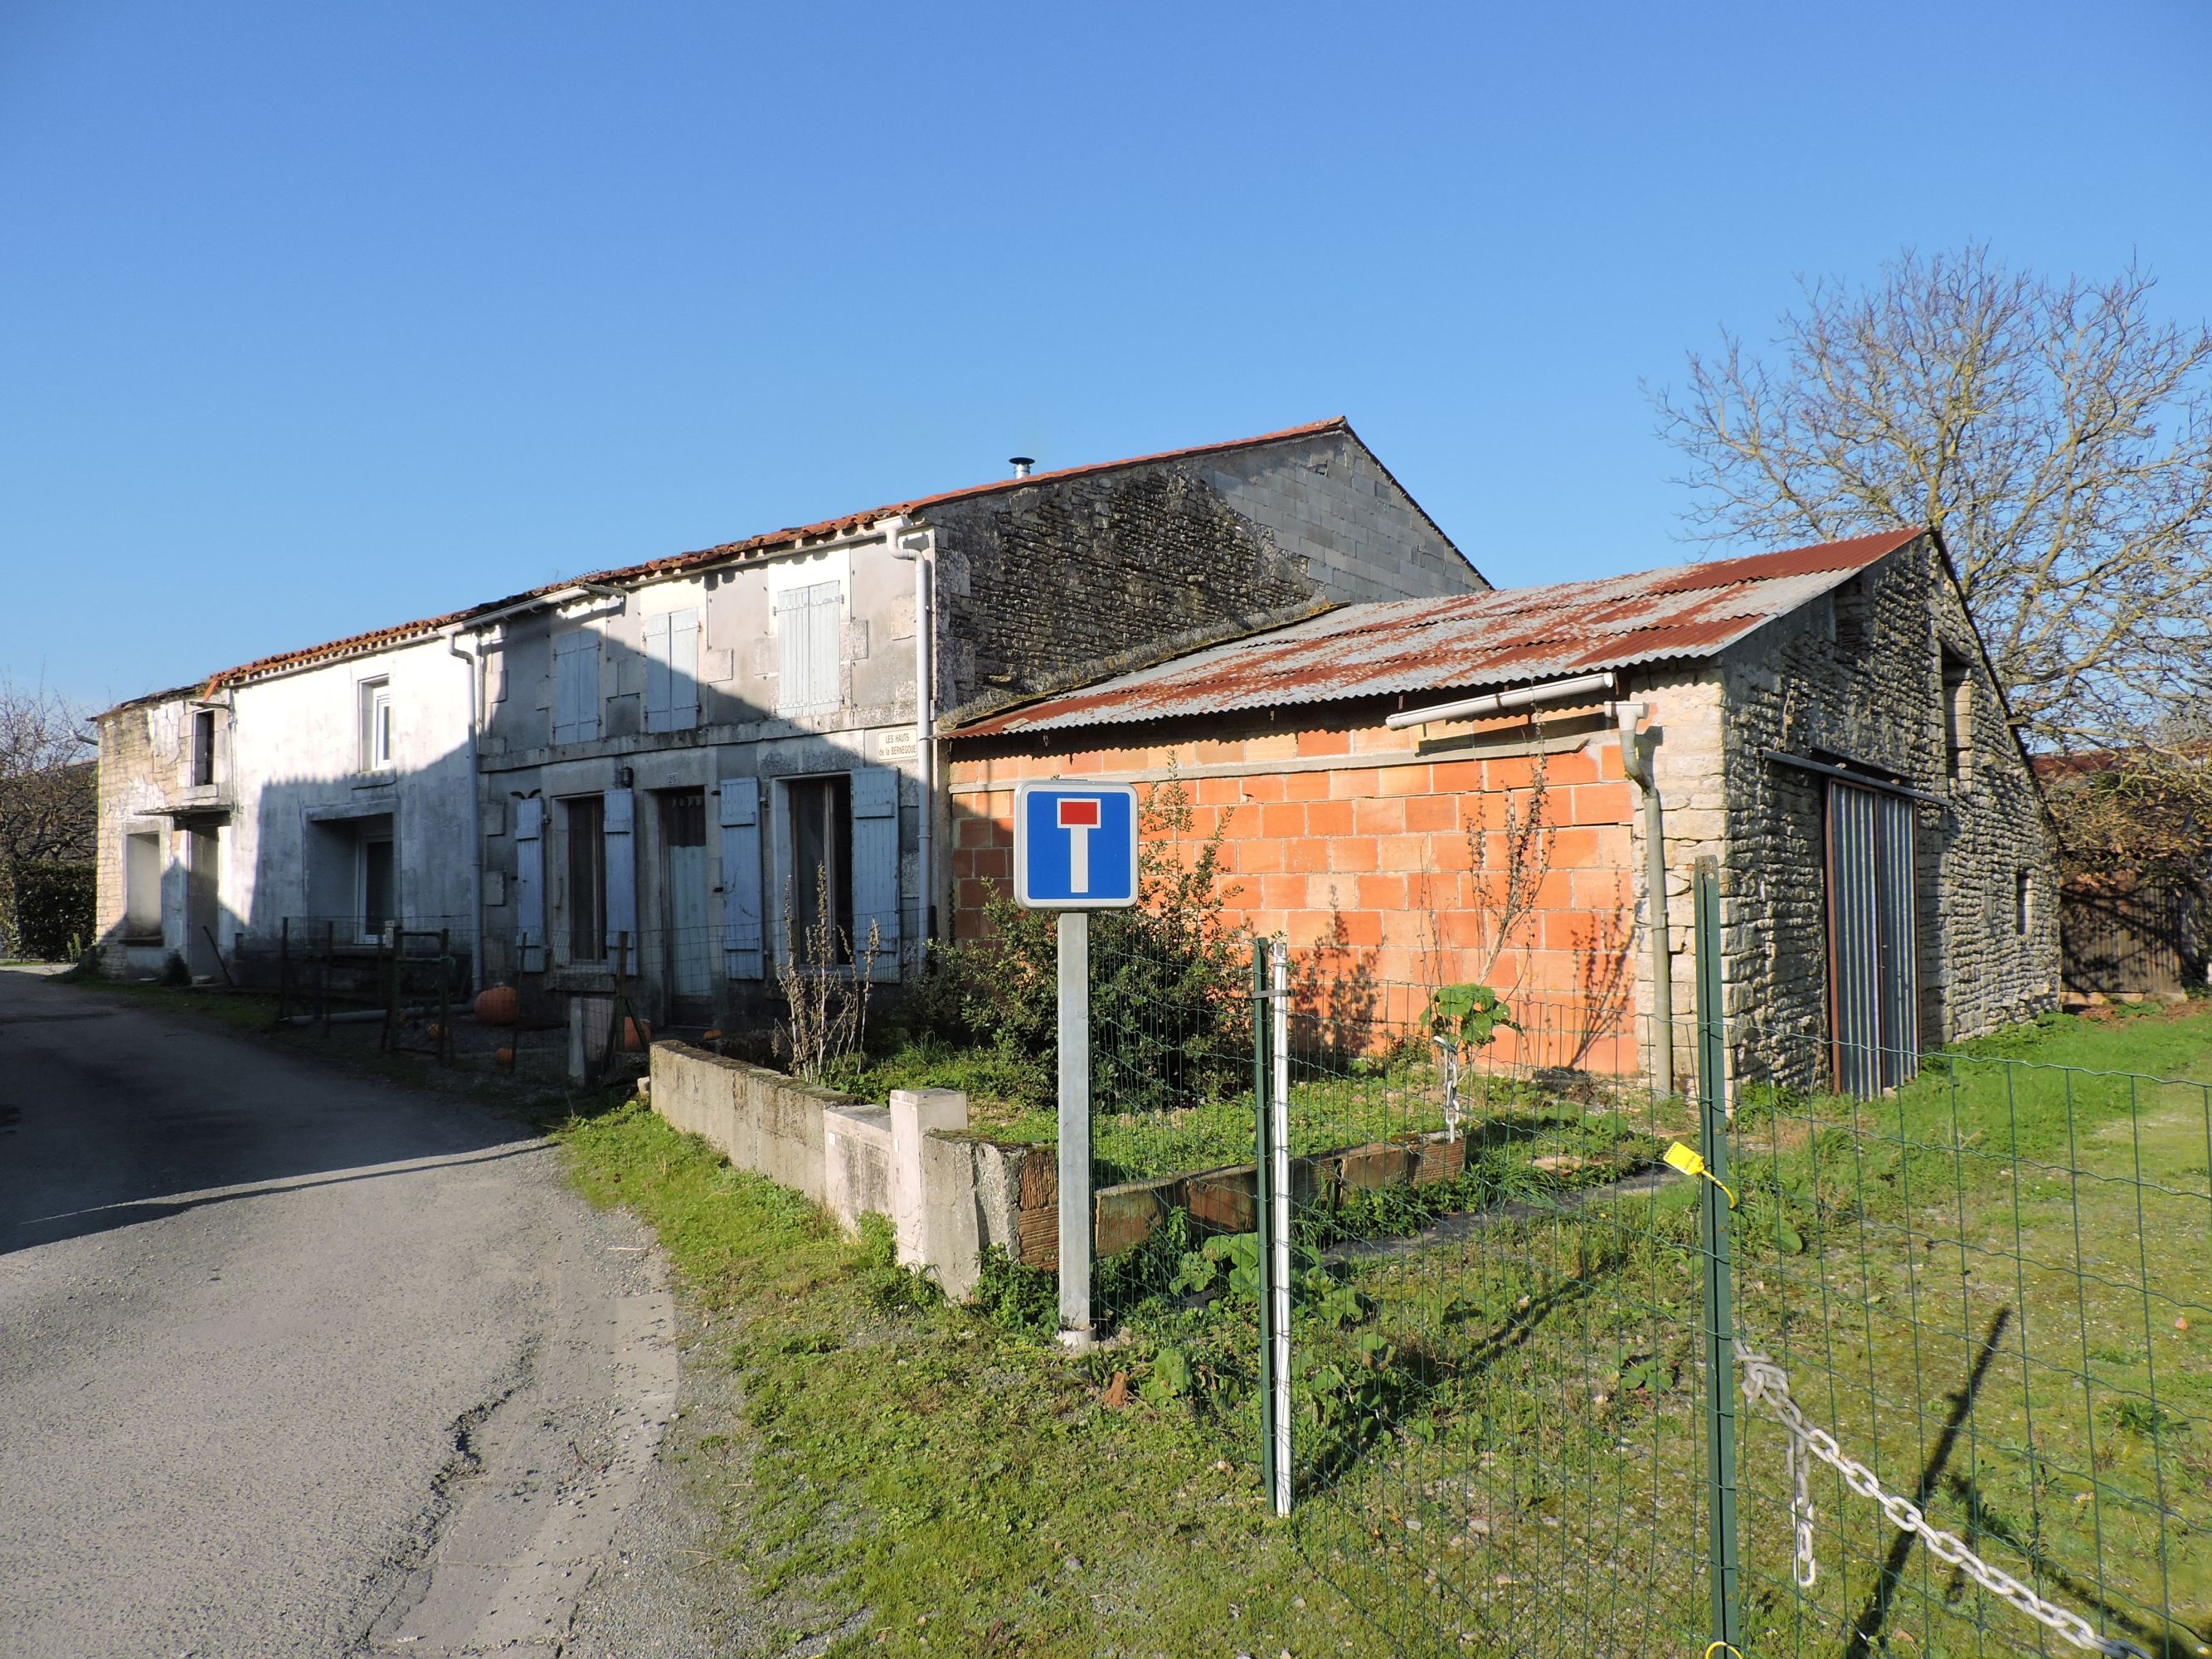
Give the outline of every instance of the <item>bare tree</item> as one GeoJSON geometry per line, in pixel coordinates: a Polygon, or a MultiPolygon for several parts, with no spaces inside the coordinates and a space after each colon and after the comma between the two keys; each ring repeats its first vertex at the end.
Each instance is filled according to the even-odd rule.
{"type": "Polygon", "coordinates": [[[2134,264],[2102,284],[2010,270],[1981,246],[1951,254],[1903,254],[1869,288],[1812,282],[1764,357],[1727,332],[1715,354],[1691,353],[1686,389],[1652,394],[1662,434],[1687,457],[1692,531],[1704,539],[1777,544],[1927,524],[1941,531],[2014,713],[2039,748],[2075,750],[2127,746],[2179,764],[2185,757],[2165,714],[2212,692],[2212,331],[2159,320],[2150,313],[2151,277],[2134,264]]]}
{"type": "Polygon", "coordinates": [[[95,842],[96,784],[90,757],[92,745],[75,711],[63,697],[42,685],[27,689],[0,678],[0,948],[11,954],[19,947],[16,871],[23,864],[90,861],[95,842]]]}
{"type": "Polygon", "coordinates": [[[849,939],[834,921],[830,878],[827,867],[817,865],[814,919],[802,927],[793,925],[796,908],[790,884],[787,881],[784,915],[784,950],[775,967],[788,1012],[784,1030],[794,1073],[811,1082],[821,1083],[836,1062],[863,1049],[866,1020],[875,963],[882,949],[879,923],[871,917],[866,939],[855,962],[849,939]]]}
{"type": "Polygon", "coordinates": [[[0,864],[90,857],[94,810],[89,772],[92,745],[76,714],[64,699],[42,685],[27,689],[0,678],[0,864]]]}

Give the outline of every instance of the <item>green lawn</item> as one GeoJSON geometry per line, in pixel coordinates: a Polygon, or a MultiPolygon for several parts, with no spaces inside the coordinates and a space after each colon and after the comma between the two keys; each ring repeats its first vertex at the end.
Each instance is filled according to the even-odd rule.
{"type": "Polygon", "coordinates": [[[1389,1652],[1310,1573],[1284,1531],[1267,1519],[1255,1480],[1187,1404],[1103,1403],[1115,1369],[1146,1370],[1139,1352],[1068,1358],[1040,1335],[915,1296],[912,1280],[885,1264],[885,1248],[853,1243],[795,1194],[730,1167],[705,1146],[634,1106],[562,1130],[580,1188],[596,1202],[629,1204],[657,1230],[687,1291],[742,1331],[711,1362],[738,1368],[753,1445],[729,1449],[726,1472],[696,1472],[732,1507],[726,1556],[771,1589],[789,1585],[796,1605],[832,1607],[818,1622],[834,1627],[850,1607],[866,1609],[866,1629],[842,1638],[830,1652],[1160,1656],[1389,1652]]]}

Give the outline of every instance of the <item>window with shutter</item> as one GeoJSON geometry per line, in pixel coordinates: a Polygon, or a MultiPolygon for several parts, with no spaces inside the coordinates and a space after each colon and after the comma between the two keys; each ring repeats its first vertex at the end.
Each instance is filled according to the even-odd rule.
{"type": "Polygon", "coordinates": [[[842,604],[841,582],[830,581],[787,591],[778,598],[775,612],[779,656],[778,712],[787,714],[833,713],[841,704],[842,604]]]}
{"type": "Polygon", "coordinates": [[[599,737],[600,729],[600,642],[599,634],[587,629],[556,638],[555,676],[554,740],[556,744],[592,740],[599,737]]]}
{"type": "Polygon", "coordinates": [[[696,726],[698,717],[697,672],[697,611],[686,610],[646,618],[644,631],[647,665],[645,718],[647,732],[688,730],[696,726]]]}

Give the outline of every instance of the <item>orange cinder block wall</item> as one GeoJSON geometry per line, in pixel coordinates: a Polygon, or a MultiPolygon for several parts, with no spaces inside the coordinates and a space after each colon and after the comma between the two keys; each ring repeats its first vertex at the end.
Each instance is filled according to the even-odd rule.
{"type": "Polygon", "coordinates": [[[1533,1029],[1491,1058],[1621,1073],[1638,1070],[1629,952],[1634,931],[1633,787],[1622,775],[1618,746],[1593,727],[1588,742],[1547,755],[1480,753],[1479,738],[1528,735],[1525,721],[1459,728],[1460,743],[1387,729],[1379,718],[1223,736],[1179,735],[1136,726],[1074,733],[1082,748],[1006,738],[950,742],[954,938],[981,938],[991,896],[1011,888],[1014,785],[1033,778],[1136,776],[1139,799],[1152,800],[1172,774],[1189,807],[1189,825],[1177,836],[1148,823],[1146,840],[1188,860],[1218,831],[1225,915],[1237,927],[1288,940],[1306,1018],[1340,1017],[1347,985],[1379,1021],[1406,1021],[1437,985],[1486,979],[1533,1029]],[[1508,809],[1526,815],[1540,768],[1553,842],[1528,915],[1501,950],[1491,936],[1506,880],[1508,809]]]}

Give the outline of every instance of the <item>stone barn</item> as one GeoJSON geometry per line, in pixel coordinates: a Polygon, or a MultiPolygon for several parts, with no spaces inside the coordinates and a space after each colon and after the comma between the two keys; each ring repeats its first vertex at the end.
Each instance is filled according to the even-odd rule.
{"type": "Polygon", "coordinates": [[[1670,1088],[1692,1066],[1692,871],[1707,855],[1721,871],[1725,998],[1737,1068],[1872,1093],[1904,1079],[1923,1048],[1978,1034],[2055,1006],[2060,990],[2053,839],[2041,799],[1937,536],[1914,530],[1608,579],[1418,600],[1350,604],[1040,699],[969,708],[948,720],[957,936],[975,938],[1011,866],[1012,787],[1024,779],[1066,775],[1179,788],[1188,803],[1187,842],[1218,836],[1230,916],[1257,933],[1287,938],[1314,1021],[1417,1011],[1426,988],[1480,980],[1504,992],[1530,1030],[1517,1041],[1523,1062],[1645,1076],[1670,1088]]]}

